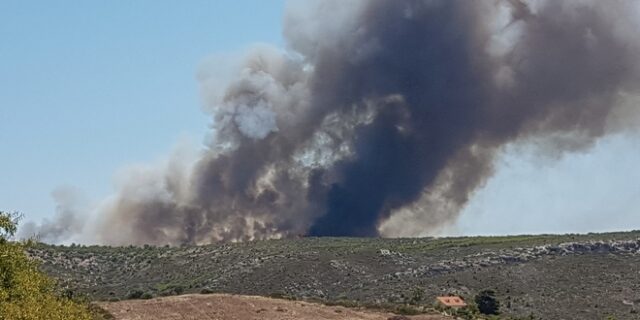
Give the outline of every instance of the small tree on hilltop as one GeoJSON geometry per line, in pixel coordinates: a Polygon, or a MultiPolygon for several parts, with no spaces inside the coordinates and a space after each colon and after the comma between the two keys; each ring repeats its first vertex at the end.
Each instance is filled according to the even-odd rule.
{"type": "Polygon", "coordinates": [[[477,306],[479,311],[483,314],[490,315],[495,315],[499,314],[500,303],[495,296],[495,291],[491,290],[483,290],[475,296],[475,302],[477,306]]]}

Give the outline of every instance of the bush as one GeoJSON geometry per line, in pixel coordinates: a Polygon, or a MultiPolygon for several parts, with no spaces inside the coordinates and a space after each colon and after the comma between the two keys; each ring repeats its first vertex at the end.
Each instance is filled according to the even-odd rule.
{"type": "MultiPolygon", "coordinates": [[[[0,258],[0,306],[0,320],[8,320],[12,319],[29,320],[47,319],[54,320],[88,320],[93,319],[87,307],[70,299],[57,294],[54,282],[39,271],[35,262],[29,259],[25,253],[25,246],[32,244],[8,241],[15,234],[20,216],[15,213],[8,213],[0,211],[0,258]]],[[[71,296],[72,292],[67,294],[71,296]]]]}
{"type": "Polygon", "coordinates": [[[417,305],[423,300],[425,293],[424,289],[423,289],[419,287],[415,287],[413,291],[409,302],[410,304],[417,305]]]}
{"type": "Polygon", "coordinates": [[[477,319],[475,310],[471,309],[473,308],[461,308],[454,310],[454,314],[455,314],[457,318],[468,320],[477,319]]]}
{"type": "Polygon", "coordinates": [[[140,298],[141,299],[149,299],[153,298],[153,295],[151,293],[147,292],[146,292],[142,294],[140,298]]]}
{"type": "Polygon", "coordinates": [[[500,305],[498,301],[495,296],[495,292],[492,290],[482,290],[475,298],[475,302],[480,313],[488,315],[495,315],[499,314],[499,309],[500,305]]]}
{"type": "Polygon", "coordinates": [[[183,293],[184,293],[184,287],[183,287],[179,285],[178,285],[173,288],[173,293],[174,291],[175,295],[179,295],[183,293]]]}
{"type": "Polygon", "coordinates": [[[180,295],[185,292],[184,291],[184,287],[180,285],[167,285],[161,290],[160,291],[160,295],[165,296],[180,295]]]}
{"type": "Polygon", "coordinates": [[[126,296],[126,299],[140,299],[144,293],[140,290],[132,290],[134,291],[129,291],[126,296]]]}
{"type": "Polygon", "coordinates": [[[214,291],[208,288],[203,288],[202,290],[201,288],[200,294],[210,294],[214,293],[214,291]]]}
{"type": "Polygon", "coordinates": [[[422,312],[422,310],[412,306],[408,305],[400,305],[402,306],[398,306],[395,310],[396,313],[403,315],[414,315],[421,314],[422,312]]]}

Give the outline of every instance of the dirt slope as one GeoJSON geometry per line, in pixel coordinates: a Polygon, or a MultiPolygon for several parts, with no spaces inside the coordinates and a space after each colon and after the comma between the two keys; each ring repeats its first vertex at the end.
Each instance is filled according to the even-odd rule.
{"type": "MultiPolygon", "coordinates": [[[[393,316],[392,314],[350,309],[338,306],[326,306],[319,304],[304,302],[274,299],[262,297],[219,294],[211,294],[207,295],[187,295],[157,298],[148,300],[130,300],[115,302],[105,302],[99,304],[118,320],[223,320],[251,320],[255,319],[302,320],[319,320],[323,319],[330,320],[346,319],[361,320],[386,320],[393,316]]],[[[420,315],[408,317],[414,320],[450,320],[450,318],[438,315],[420,315]]]]}

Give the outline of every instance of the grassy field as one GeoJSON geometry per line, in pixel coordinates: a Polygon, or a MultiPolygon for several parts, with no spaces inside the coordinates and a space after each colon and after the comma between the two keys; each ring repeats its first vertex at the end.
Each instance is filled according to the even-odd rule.
{"type": "Polygon", "coordinates": [[[636,307],[640,304],[640,231],[601,234],[400,239],[344,238],[307,238],[199,246],[155,247],[53,246],[43,244],[31,249],[30,255],[41,260],[44,271],[61,280],[59,284],[75,294],[82,294],[98,300],[114,300],[174,295],[185,293],[231,293],[313,300],[331,303],[377,306],[431,306],[436,295],[459,294],[469,300],[482,289],[496,290],[505,316],[557,319],[605,319],[610,316],[620,319],[637,319],[636,307]]]}

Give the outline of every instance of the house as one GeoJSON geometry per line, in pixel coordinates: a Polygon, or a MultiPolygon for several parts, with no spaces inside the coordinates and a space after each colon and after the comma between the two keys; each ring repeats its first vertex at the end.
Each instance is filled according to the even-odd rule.
{"type": "Polygon", "coordinates": [[[439,296],[441,297],[436,297],[436,302],[440,305],[447,307],[454,308],[463,308],[467,306],[467,305],[461,297],[457,296],[439,296]]]}

